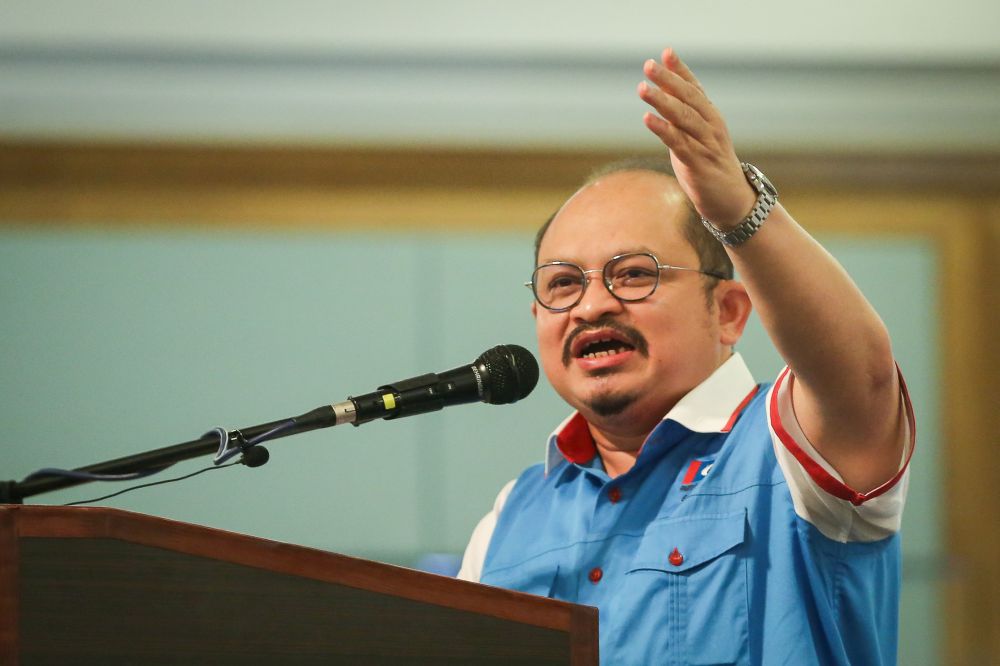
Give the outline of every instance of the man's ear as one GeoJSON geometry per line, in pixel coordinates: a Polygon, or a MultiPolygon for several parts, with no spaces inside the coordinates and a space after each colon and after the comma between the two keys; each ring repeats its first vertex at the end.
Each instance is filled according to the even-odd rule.
{"type": "Polygon", "coordinates": [[[531,307],[531,313],[533,318],[537,320],[537,302],[534,300],[532,300],[531,307]]]}
{"type": "Polygon", "coordinates": [[[742,335],[752,309],[752,304],[746,289],[742,283],[732,280],[720,282],[715,289],[715,299],[720,330],[720,341],[723,345],[730,346],[735,345],[742,335]]]}

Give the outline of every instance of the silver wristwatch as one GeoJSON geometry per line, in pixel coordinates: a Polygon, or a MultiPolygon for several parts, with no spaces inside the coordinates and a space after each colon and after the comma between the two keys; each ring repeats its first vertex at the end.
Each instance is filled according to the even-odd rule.
{"type": "Polygon", "coordinates": [[[762,225],[773,207],[777,203],[778,193],[775,187],[759,169],[750,163],[742,162],[741,166],[748,181],[758,194],[755,204],[748,215],[740,224],[730,231],[724,231],[703,217],[702,222],[714,237],[726,246],[738,246],[744,243],[752,237],[762,225]]]}

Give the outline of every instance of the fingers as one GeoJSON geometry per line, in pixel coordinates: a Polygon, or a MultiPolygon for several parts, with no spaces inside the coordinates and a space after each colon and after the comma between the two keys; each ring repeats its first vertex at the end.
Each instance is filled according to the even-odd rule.
{"type": "MultiPolygon", "coordinates": [[[[697,79],[671,48],[666,48],[662,55],[663,64],[650,59],[644,63],[643,70],[649,81],[641,83],[638,88],[639,97],[648,104],[671,126],[687,135],[685,143],[692,148],[701,147],[711,152],[727,144],[727,134],[724,121],[716,108],[708,98],[697,79]]],[[[654,123],[658,130],[647,119],[644,124],[673,149],[681,141],[675,132],[665,131],[662,124],[654,123]]]]}
{"type": "Polygon", "coordinates": [[[640,97],[654,108],[657,113],[647,112],[644,117],[644,123],[652,131],[672,150],[681,151],[689,144],[701,142],[705,137],[708,124],[689,107],[644,82],[639,84],[638,92],[640,97]]]}
{"type": "MultiPolygon", "coordinates": [[[[696,111],[706,122],[712,122],[717,117],[717,111],[696,80],[689,80],[680,74],[650,59],[644,63],[643,71],[647,78],[659,88],[666,93],[673,96],[696,111]]],[[[684,68],[688,75],[693,78],[686,66],[684,68]]]]}
{"type": "Polygon", "coordinates": [[[686,132],[654,113],[648,112],[643,115],[643,121],[646,127],[659,138],[668,149],[685,163],[698,159],[703,159],[710,153],[709,149],[686,132]]]}
{"type": "Polygon", "coordinates": [[[686,136],[683,132],[659,116],[650,112],[646,112],[643,117],[643,121],[647,128],[660,138],[665,145],[672,150],[677,151],[683,150],[685,142],[686,136]]]}
{"type": "MultiPolygon", "coordinates": [[[[640,98],[656,110],[664,120],[686,133],[699,143],[713,144],[716,140],[714,127],[718,124],[718,114],[691,71],[669,47],[662,54],[663,65],[651,59],[644,63],[643,70],[651,85],[644,82],[638,88],[640,98]]],[[[654,130],[660,138],[666,142],[665,136],[654,130]]]]}
{"type": "MultiPolygon", "coordinates": [[[[733,205],[733,199],[752,192],[744,177],[723,117],[708,98],[697,79],[669,47],[662,53],[662,62],[648,60],[642,68],[648,80],[638,85],[638,95],[653,109],[645,114],[642,122],[671,150],[671,159],[681,187],[704,217],[715,220],[728,220],[735,217],[733,211],[744,206],[742,199],[733,205]]],[[[746,214],[742,209],[735,214],[746,214]]]]}
{"type": "Polygon", "coordinates": [[[696,109],[676,96],[664,91],[662,87],[650,85],[645,82],[639,84],[638,91],[640,98],[652,107],[667,121],[700,141],[708,138],[711,128],[705,119],[698,113],[696,109]]]}
{"type": "Polygon", "coordinates": [[[683,62],[672,48],[668,47],[663,52],[661,58],[663,66],[674,72],[688,83],[694,86],[704,94],[704,90],[698,80],[684,62],[683,62]]]}

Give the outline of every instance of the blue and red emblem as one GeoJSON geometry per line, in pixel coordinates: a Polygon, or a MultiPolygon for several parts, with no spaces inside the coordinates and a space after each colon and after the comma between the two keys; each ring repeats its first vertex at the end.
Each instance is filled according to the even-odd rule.
{"type": "Polygon", "coordinates": [[[702,459],[696,459],[691,461],[688,466],[681,481],[681,490],[687,490],[691,488],[707,476],[710,472],[714,462],[714,458],[706,458],[702,459]]]}

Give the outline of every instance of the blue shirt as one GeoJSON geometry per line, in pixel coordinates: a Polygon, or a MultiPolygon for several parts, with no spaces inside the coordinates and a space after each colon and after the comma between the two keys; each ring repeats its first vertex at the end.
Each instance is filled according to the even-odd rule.
{"type": "Polygon", "coordinates": [[[814,471],[800,464],[787,446],[809,445],[804,440],[775,446],[796,424],[780,421],[779,392],[755,385],[737,356],[667,415],[645,442],[631,470],[612,480],[605,472],[582,417],[574,415],[550,438],[548,464],[530,467],[517,479],[496,518],[478,578],[484,583],[598,607],[601,661],[606,664],[895,664],[900,573],[898,520],[905,488],[904,469],[910,446],[896,478],[866,496],[844,488],[842,499],[821,486],[841,483],[835,472],[817,458],[814,471]],[[791,491],[783,467],[797,466],[791,491]],[[855,525],[838,525],[846,514],[855,525]],[[809,498],[818,487],[822,502],[809,498]],[[860,509],[867,501],[873,505],[867,514],[860,509]]]}

